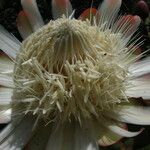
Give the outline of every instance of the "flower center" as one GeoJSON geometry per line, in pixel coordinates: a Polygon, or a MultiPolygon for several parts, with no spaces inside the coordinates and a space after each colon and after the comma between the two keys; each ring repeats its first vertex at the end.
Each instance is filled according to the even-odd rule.
{"type": "Polygon", "coordinates": [[[72,117],[80,121],[83,119],[90,118],[93,116],[99,117],[103,116],[104,111],[108,110],[111,111],[116,104],[126,101],[126,97],[124,95],[125,87],[124,82],[127,72],[120,62],[118,62],[120,55],[114,52],[114,47],[119,41],[121,35],[111,33],[111,31],[100,31],[99,27],[90,25],[88,21],[83,21],[72,19],[73,20],[62,18],[55,21],[52,21],[26,39],[22,44],[21,50],[16,60],[16,65],[14,71],[14,80],[16,88],[15,87],[13,100],[18,102],[14,107],[15,110],[19,109],[24,113],[32,112],[33,114],[49,120],[58,120],[64,121],[72,118],[72,117]]]}

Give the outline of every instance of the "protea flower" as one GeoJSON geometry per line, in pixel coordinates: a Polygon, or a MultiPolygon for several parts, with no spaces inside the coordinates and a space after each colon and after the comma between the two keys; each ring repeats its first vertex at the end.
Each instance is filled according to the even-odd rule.
{"type": "Polygon", "coordinates": [[[123,137],[130,137],[138,135],[142,130],[135,132],[128,131],[125,123],[144,125],[150,125],[150,112],[149,107],[140,106],[139,97],[146,100],[150,99],[150,83],[149,79],[150,67],[150,58],[138,61],[142,54],[136,56],[131,54],[142,44],[139,37],[135,34],[141,19],[137,16],[123,16],[117,17],[119,9],[121,5],[121,0],[105,0],[95,13],[95,9],[90,9],[80,16],[80,20],[75,19],[71,4],[68,0],[52,0],[52,10],[55,21],[51,21],[45,26],[38,10],[37,5],[35,0],[21,0],[24,11],[19,14],[17,19],[19,32],[25,40],[21,43],[13,36],[8,33],[2,26],[0,29],[0,47],[8,56],[2,55],[0,59],[0,107],[1,113],[0,115],[2,123],[9,121],[9,115],[11,115],[11,121],[5,129],[0,133],[0,149],[7,150],[23,149],[26,145],[26,149],[39,150],[98,150],[98,144],[105,145],[109,145],[114,143],[123,137]]]}

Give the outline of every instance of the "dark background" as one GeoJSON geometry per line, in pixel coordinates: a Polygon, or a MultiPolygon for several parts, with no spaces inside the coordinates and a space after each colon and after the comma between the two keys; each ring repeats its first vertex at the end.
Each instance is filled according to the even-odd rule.
{"type": "MultiPolygon", "coordinates": [[[[0,24],[2,24],[6,29],[17,37],[20,41],[22,40],[19,33],[18,34],[16,23],[16,19],[17,15],[22,9],[20,2],[22,0],[0,0],[0,24]]],[[[145,21],[145,14],[140,10],[136,8],[136,3],[140,0],[122,0],[122,4],[120,13],[124,14],[131,14],[135,15],[136,14],[141,16],[144,20],[145,21]]],[[[52,19],[51,8],[51,0],[37,0],[38,6],[41,14],[46,24],[50,19],[52,19]]],[[[91,5],[92,0],[70,0],[74,9],[76,10],[75,13],[75,17],[78,18],[81,13],[86,9],[92,6],[91,5]]],[[[144,25],[142,24],[140,29],[142,34],[143,34],[144,44],[141,48],[143,52],[144,51],[150,48],[150,40],[148,36],[148,32],[147,29],[150,29],[149,25],[145,26],[145,22],[144,21],[144,25]]],[[[96,8],[97,8],[102,1],[103,0],[93,0],[93,7],[96,8]]],[[[148,3],[146,4],[150,4],[150,0],[144,0],[148,3]]]]}
{"type": "MultiPolygon", "coordinates": [[[[17,30],[16,23],[16,19],[17,15],[22,9],[20,2],[22,0],[0,0],[0,24],[1,24],[10,32],[20,39],[20,36],[17,30]]],[[[42,16],[46,24],[51,18],[52,20],[51,9],[51,0],[37,0],[38,6],[42,16]]],[[[75,17],[78,17],[85,9],[90,7],[91,5],[92,0],[70,0],[72,4],[74,9],[76,10],[75,17]]],[[[136,10],[135,5],[138,0],[123,0],[121,10],[122,13],[133,14],[137,13],[136,12],[136,10]]],[[[93,0],[93,7],[97,8],[101,2],[103,0],[93,0]]],[[[145,0],[148,2],[149,4],[149,0],[145,0]]]]}
{"type": "MultiPolygon", "coordinates": [[[[17,30],[16,21],[17,15],[22,9],[20,2],[20,0],[0,0],[0,24],[4,26],[7,30],[13,34],[21,41],[22,39],[19,34],[17,30]]],[[[123,13],[130,14],[136,15],[134,14],[140,15],[143,20],[143,21],[140,28],[141,34],[142,34],[145,41],[142,47],[141,46],[142,51],[146,50],[146,49],[150,48],[149,31],[150,27],[149,29],[150,24],[145,21],[145,18],[148,19],[146,15],[140,9],[136,7],[136,2],[137,4],[138,0],[123,0],[120,13],[125,14],[123,13]]],[[[138,150],[138,149],[143,150],[150,150],[150,147],[147,146],[150,145],[150,128],[146,126],[146,130],[140,135],[136,137],[129,140],[123,139],[123,143],[127,149],[123,149],[125,150],[131,150],[130,144],[131,145],[133,146],[132,150],[138,150]]],[[[37,0],[38,6],[45,23],[49,22],[50,19],[52,19],[51,8],[51,0],[37,0]]],[[[81,13],[87,8],[91,7],[91,4],[92,0],[71,0],[72,5],[75,10],[76,10],[75,15],[77,19],[81,13]]],[[[123,150],[122,142],[114,146],[109,147],[105,148],[101,148],[104,149],[112,150],[121,149],[123,150]]],[[[96,8],[98,7],[102,0],[93,0],[93,7],[96,8]]],[[[140,128],[137,126],[131,126],[130,124],[129,129],[133,130],[137,130],[136,131],[140,128]]],[[[150,0],[144,0],[149,4],[150,4],[150,0]]]]}

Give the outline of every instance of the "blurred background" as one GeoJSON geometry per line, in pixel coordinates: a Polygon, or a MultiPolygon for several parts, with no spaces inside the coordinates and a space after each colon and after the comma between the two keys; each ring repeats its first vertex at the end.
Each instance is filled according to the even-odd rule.
{"type": "MultiPolygon", "coordinates": [[[[125,14],[138,15],[141,17],[142,21],[139,29],[142,36],[142,40],[144,40],[144,41],[143,45],[139,48],[142,53],[150,48],[150,0],[123,0],[120,12],[120,14],[125,14]]],[[[18,14],[22,9],[21,5],[20,0],[0,0],[0,24],[4,26],[8,31],[14,35],[21,41],[22,41],[22,39],[17,29],[16,20],[18,14]]],[[[100,147],[100,149],[105,150],[150,150],[150,127],[146,126],[145,125],[145,130],[138,136],[133,138],[127,139],[125,138],[120,141],[114,145],[113,146],[105,147],[100,147]]],[[[51,0],[37,0],[38,6],[45,23],[50,22],[48,21],[52,19],[51,8],[51,0]]],[[[91,7],[91,6],[92,0],[70,0],[74,9],[76,10],[75,13],[75,18],[78,18],[82,12],[91,7]]],[[[93,5],[92,7],[97,8],[102,1],[103,0],[93,0],[93,5]]],[[[132,131],[137,131],[141,127],[137,126],[129,125],[129,129],[132,131]]],[[[150,105],[150,104],[143,102],[143,105],[150,105]]],[[[147,52],[146,55],[150,55],[150,52],[147,52]]]]}

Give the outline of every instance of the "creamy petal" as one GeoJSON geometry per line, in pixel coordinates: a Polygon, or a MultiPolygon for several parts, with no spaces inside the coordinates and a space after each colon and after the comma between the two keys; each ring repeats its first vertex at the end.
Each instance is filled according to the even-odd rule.
{"type": "Polygon", "coordinates": [[[117,107],[119,108],[115,110],[115,113],[118,115],[113,115],[109,116],[111,117],[119,121],[120,121],[133,124],[146,125],[150,125],[150,109],[149,107],[135,106],[119,106],[121,107],[117,107]]]}
{"type": "Polygon", "coordinates": [[[0,74],[0,85],[7,87],[11,87],[10,88],[14,87],[13,78],[11,76],[4,74],[0,74]]]}
{"type": "Polygon", "coordinates": [[[12,74],[13,73],[14,65],[14,64],[6,55],[2,54],[1,56],[0,54],[0,73],[8,74],[12,74]]]}
{"type": "Polygon", "coordinates": [[[130,66],[129,71],[130,75],[129,73],[129,77],[133,78],[134,77],[139,77],[143,75],[149,74],[150,72],[150,57],[146,58],[143,60],[136,62],[130,66]]]}
{"type": "Polygon", "coordinates": [[[31,34],[32,34],[33,31],[30,23],[28,19],[28,18],[27,14],[23,11],[22,11],[18,14],[17,19],[17,24],[18,30],[23,39],[25,39],[31,34]]]}
{"type": "Polygon", "coordinates": [[[6,105],[10,104],[12,95],[13,93],[13,89],[8,88],[0,87],[0,105],[6,105]]]}
{"type": "Polygon", "coordinates": [[[124,15],[126,16],[122,16],[114,25],[113,28],[114,32],[119,33],[117,32],[121,32],[125,38],[129,38],[130,39],[132,35],[136,32],[141,22],[141,20],[139,16],[128,15],[124,15]]]}
{"type": "Polygon", "coordinates": [[[108,129],[117,134],[124,137],[132,137],[136,136],[142,132],[143,130],[143,129],[137,132],[131,132],[119,127],[120,126],[111,125],[107,127],[109,128],[108,129]]]}
{"type": "Polygon", "coordinates": [[[10,122],[11,120],[11,109],[8,109],[8,110],[0,112],[0,124],[5,124],[10,122]]]}
{"type": "Polygon", "coordinates": [[[0,124],[6,123],[10,122],[11,118],[11,109],[8,108],[10,108],[11,98],[13,91],[13,90],[8,88],[0,87],[0,110],[1,108],[0,115],[0,124]]]}
{"type": "Polygon", "coordinates": [[[135,78],[129,81],[128,82],[127,84],[129,85],[126,87],[126,94],[127,96],[137,98],[142,97],[144,99],[150,99],[150,74],[146,75],[148,76],[143,76],[139,78],[135,78]]]}
{"type": "Polygon", "coordinates": [[[12,35],[3,27],[0,25],[0,49],[4,52],[10,57],[14,59],[15,59],[18,52],[20,48],[21,43],[12,35]]]}
{"type": "Polygon", "coordinates": [[[105,28],[103,29],[108,29],[112,24],[113,26],[113,22],[114,24],[116,17],[117,19],[118,14],[122,1],[123,0],[104,0],[102,4],[101,5],[98,10],[100,15],[99,25],[101,25],[105,24],[105,28]]]}
{"type": "Polygon", "coordinates": [[[67,16],[68,17],[72,14],[73,10],[72,11],[72,6],[69,0],[52,0],[52,10],[53,18],[56,19],[62,16],[63,14],[67,16]]]}
{"type": "Polygon", "coordinates": [[[27,15],[28,19],[29,20],[31,25],[32,25],[33,30],[35,31],[43,26],[44,24],[42,17],[40,13],[37,5],[36,0],[21,0],[21,3],[24,10],[27,15]]]}

